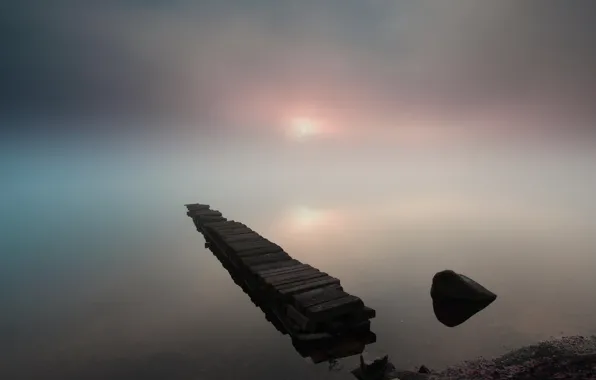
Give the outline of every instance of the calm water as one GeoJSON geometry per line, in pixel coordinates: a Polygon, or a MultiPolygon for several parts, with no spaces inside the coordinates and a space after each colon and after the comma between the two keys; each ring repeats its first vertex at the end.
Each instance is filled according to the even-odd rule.
{"type": "Polygon", "coordinates": [[[396,366],[410,367],[423,364],[436,368],[481,355],[498,355],[518,346],[553,336],[596,333],[596,306],[592,290],[596,288],[596,242],[594,217],[596,185],[592,153],[549,152],[538,154],[414,155],[394,156],[372,153],[348,162],[348,156],[332,161],[305,153],[286,154],[273,165],[257,153],[226,159],[218,150],[148,146],[73,149],[5,151],[5,178],[9,179],[3,198],[0,283],[0,374],[3,379],[133,378],[152,379],[348,379],[354,360],[345,360],[343,372],[329,372],[325,364],[313,366],[295,352],[287,337],[279,335],[203,245],[203,240],[185,214],[184,203],[207,202],[233,219],[242,221],[284,247],[291,255],[341,279],[347,291],[361,297],[379,313],[372,326],[379,340],[367,349],[373,354],[389,353],[396,366]],[[466,274],[500,295],[496,302],[458,328],[448,329],[435,319],[429,295],[432,274],[447,267],[466,274]]]}

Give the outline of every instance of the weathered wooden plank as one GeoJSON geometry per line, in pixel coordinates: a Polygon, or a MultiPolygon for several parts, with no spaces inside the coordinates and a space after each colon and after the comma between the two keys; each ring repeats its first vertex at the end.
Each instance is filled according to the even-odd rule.
{"type": "Polygon", "coordinates": [[[294,287],[296,287],[319,281],[324,281],[332,278],[327,274],[326,273],[321,276],[316,276],[313,278],[309,278],[293,281],[284,282],[277,284],[276,284],[272,287],[276,290],[286,289],[294,287]]]}
{"type": "Polygon", "coordinates": [[[293,267],[297,265],[301,265],[300,261],[293,259],[287,261],[277,262],[251,266],[250,271],[257,275],[265,271],[275,270],[289,267],[293,267]]]}
{"type": "Polygon", "coordinates": [[[250,240],[255,240],[266,239],[263,237],[255,232],[248,232],[246,233],[230,235],[221,235],[222,239],[223,240],[227,242],[239,241],[250,240]]]}
{"type": "Polygon", "coordinates": [[[283,296],[290,296],[299,293],[318,288],[336,284],[337,285],[341,284],[339,280],[330,276],[314,281],[306,281],[300,284],[293,284],[288,287],[284,287],[276,288],[276,291],[283,296]]]}
{"type": "Polygon", "coordinates": [[[210,207],[209,205],[196,203],[197,204],[188,204],[184,205],[186,206],[188,210],[196,210],[205,209],[209,209],[210,207]]]}
{"type": "Polygon", "coordinates": [[[214,232],[223,237],[226,236],[238,235],[241,234],[252,233],[256,232],[247,227],[237,226],[233,226],[231,227],[227,227],[214,230],[214,232]]]}
{"type": "Polygon", "coordinates": [[[195,216],[193,219],[195,222],[202,226],[204,226],[205,223],[218,222],[226,221],[226,219],[225,217],[217,216],[211,216],[203,218],[197,217],[195,216]]]}
{"type": "Polygon", "coordinates": [[[269,275],[260,277],[263,281],[275,283],[279,281],[277,280],[282,280],[286,279],[295,278],[303,275],[315,273],[322,273],[318,269],[304,266],[304,267],[299,269],[288,272],[273,273],[269,275]]]}
{"type": "Polygon", "coordinates": [[[246,242],[242,241],[238,242],[231,241],[233,242],[228,242],[228,245],[233,249],[239,251],[248,250],[273,245],[279,247],[278,245],[271,242],[265,239],[262,240],[264,241],[256,242],[246,242]]]}
{"type": "Polygon", "coordinates": [[[226,225],[231,222],[227,221],[222,221],[220,222],[212,222],[202,223],[204,227],[214,229],[212,228],[216,228],[220,226],[226,225]]]}
{"type": "Polygon", "coordinates": [[[232,252],[239,254],[243,252],[255,252],[255,250],[264,249],[269,249],[273,250],[282,251],[283,249],[279,246],[266,240],[262,240],[264,241],[248,242],[243,241],[239,242],[228,242],[227,245],[232,252]]]}
{"type": "Polygon", "coordinates": [[[211,233],[212,233],[223,238],[225,236],[237,235],[246,234],[253,232],[250,228],[246,227],[237,227],[227,228],[226,226],[226,229],[212,230],[211,233]]]}
{"type": "MultiPolygon", "coordinates": [[[[232,233],[218,233],[217,236],[223,241],[228,245],[228,241],[233,242],[234,242],[235,237],[238,235],[245,235],[250,234],[256,232],[247,229],[247,230],[240,231],[236,231],[232,233]],[[231,238],[233,240],[228,240],[231,238]]],[[[242,239],[238,240],[241,241],[242,239]]]]}
{"type": "Polygon", "coordinates": [[[326,302],[341,298],[347,295],[340,287],[334,286],[325,287],[294,295],[292,298],[294,303],[300,310],[304,310],[315,305],[326,302]]]}
{"type": "Polygon", "coordinates": [[[227,221],[227,219],[221,216],[212,216],[200,217],[196,216],[192,218],[194,221],[200,223],[202,226],[206,223],[216,222],[227,221]]]}
{"type": "Polygon", "coordinates": [[[209,222],[214,221],[212,222],[227,221],[227,220],[228,219],[220,215],[206,215],[204,216],[200,215],[196,215],[192,218],[195,219],[197,219],[203,223],[209,222]]]}
{"type": "Polygon", "coordinates": [[[218,225],[212,227],[213,230],[218,232],[230,229],[239,228],[247,228],[246,226],[238,222],[228,220],[226,224],[218,225]]]}
{"type": "Polygon", "coordinates": [[[321,320],[330,319],[355,311],[361,310],[365,304],[357,297],[350,295],[346,295],[346,296],[310,307],[305,310],[305,315],[314,320],[321,321],[321,320]]]}
{"type": "Polygon", "coordinates": [[[288,274],[283,274],[276,276],[262,278],[264,282],[271,285],[277,286],[288,283],[302,281],[308,279],[327,276],[328,274],[325,273],[313,268],[314,269],[308,269],[296,272],[292,272],[288,274]]]}
{"type": "Polygon", "coordinates": [[[287,253],[283,251],[275,252],[266,253],[258,255],[250,256],[239,256],[238,259],[248,267],[256,266],[268,263],[287,261],[292,260],[292,259],[287,253]]]}
{"type": "Polygon", "coordinates": [[[315,273],[305,274],[299,278],[280,280],[273,284],[267,283],[265,284],[274,288],[287,287],[293,285],[303,284],[309,281],[314,281],[328,277],[328,274],[321,272],[315,273]]]}
{"type": "Polygon", "coordinates": [[[251,243],[262,242],[266,242],[268,241],[264,238],[260,236],[256,235],[257,236],[247,236],[235,237],[231,239],[226,239],[222,237],[222,242],[228,246],[229,246],[230,243],[238,243],[242,242],[251,243]]]}
{"type": "Polygon", "coordinates": [[[314,331],[316,325],[308,318],[298,311],[291,305],[286,305],[286,312],[287,316],[295,322],[302,330],[307,331],[314,331]]]}
{"type": "Polygon", "coordinates": [[[239,258],[245,265],[249,267],[266,263],[291,260],[288,254],[284,252],[277,252],[275,253],[271,253],[258,256],[249,257],[243,258],[239,258]]]}
{"type": "Polygon", "coordinates": [[[281,268],[277,268],[269,270],[259,272],[259,276],[263,278],[280,275],[283,274],[288,274],[293,272],[300,271],[307,269],[317,269],[307,264],[303,264],[298,262],[295,266],[281,268]]]}
{"type": "Polygon", "coordinates": [[[272,245],[267,246],[243,251],[238,251],[230,250],[229,252],[234,255],[238,257],[245,258],[257,256],[261,255],[274,253],[283,252],[283,250],[278,246],[272,245]]]}
{"type": "Polygon", "coordinates": [[[222,216],[222,213],[216,210],[204,209],[200,209],[198,210],[191,210],[189,211],[193,216],[203,218],[203,217],[214,216],[222,216]]]}

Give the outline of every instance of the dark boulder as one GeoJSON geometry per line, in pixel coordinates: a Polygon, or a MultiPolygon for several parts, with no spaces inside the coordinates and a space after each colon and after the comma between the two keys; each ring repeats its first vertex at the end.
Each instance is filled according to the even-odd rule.
{"type": "Polygon", "coordinates": [[[440,322],[449,327],[453,327],[458,326],[489,305],[498,297],[496,295],[466,276],[454,272],[450,270],[446,270],[438,273],[433,277],[433,282],[431,290],[431,294],[435,316],[440,322]]]}
{"type": "Polygon", "coordinates": [[[446,300],[448,299],[453,300],[477,302],[493,302],[497,297],[496,295],[468,277],[462,274],[458,274],[451,270],[447,270],[436,273],[433,278],[431,290],[431,297],[434,299],[446,300]]]}

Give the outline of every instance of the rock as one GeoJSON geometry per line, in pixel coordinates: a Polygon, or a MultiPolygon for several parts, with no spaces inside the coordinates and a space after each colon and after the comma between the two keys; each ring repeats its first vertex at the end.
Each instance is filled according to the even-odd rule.
{"type": "Polygon", "coordinates": [[[418,371],[418,373],[429,374],[430,372],[430,371],[426,366],[422,365],[418,371]]]}
{"type": "Polygon", "coordinates": [[[493,302],[497,297],[496,295],[471,279],[464,275],[458,274],[451,270],[447,270],[436,273],[433,278],[431,290],[431,297],[434,299],[445,300],[449,299],[454,300],[480,302],[493,302]]]}
{"type": "Polygon", "coordinates": [[[451,270],[445,270],[436,274],[433,278],[431,290],[431,295],[433,303],[433,308],[435,315],[440,322],[449,327],[454,327],[460,325],[471,317],[491,304],[498,297],[488,290],[465,275],[458,274],[451,270]]]}
{"type": "MultiPolygon", "coordinates": [[[[401,380],[426,380],[435,379],[435,377],[431,377],[434,375],[421,373],[410,371],[400,370],[402,371],[398,371],[394,372],[395,377],[394,378],[397,378],[401,380]]],[[[391,378],[391,380],[393,380],[393,378],[391,378]]]]}
{"type": "Polygon", "coordinates": [[[364,380],[384,380],[395,370],[394,366],[390,363],[388,359],[388,354],[367,364],[362,355],[360,357],[360,365],[357,369],[352,371],[352,374],[359,379],[364,380]]]}
{"type": "Polygon", "coordinates": [[[442,299],[435,298],[433,301],[433,310],[437,319],[443,324],[448,327],[455,327],[463,323],[477,313],[485,308],[493,302],[491,301],[465,301],[450,299],[442,299]]]}
{"type": "Polygon", "coordinates": [[[459,364],[448,368],[436,374],[437,378],[444,379],[460,379],[464,380],[487,379],[588,379],[594,378],[593,374],[596,373],[596,337],[589,338],[582,342],[582,338],[574,337],[566,337],[551,341],[541,342],[535,345],[524,347],[508,353],[500,357],[492,359],[477,359],[459,364]]]}
{"type": "Polygon", "coordinates": [[[380,373],[378,372],[384,373],[386,366],[387,368],[388,358],[388,354],[383,357],[375,360],[371,363],[369,364],[365,363],[365,362],[362,356],[360,356],[360,362],[361,370],[365,373],[380,373]]]}

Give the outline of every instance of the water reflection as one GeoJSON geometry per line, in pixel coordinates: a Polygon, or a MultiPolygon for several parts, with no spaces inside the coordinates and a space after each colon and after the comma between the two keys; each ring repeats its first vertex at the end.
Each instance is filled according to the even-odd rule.
{"type": "MultiPolygon", "coordinates": [[[[346,174],[302,178],[289,169],[251,170],[240,166],[236,155],[220,166],[202,157],[171,153],[171,165],[162,163],[166,155],[149,152],[138,162],[93,155],[76,170],[61,162],[49,165],[24,165],[15,168],[22,180],[14,187],[15,201],[10,202],[0,241],[2,297],[3,366],[11,364],[15,369],[37,368],[47,360],[60,373],[67,367],[50,359],[66,357],[84,367],[77,353],[103,361],[122,355],[125,364],[146,354],[175,351],[188,361],[169,360],[180,367],[191,366],[195,373],[177,376],[173,369],[161,378],[236,379],[233,368],[241,368],[246,378],[313,378],[312,373],[326,373],[324,366],[305,365],[285,338],[263,320],[258,310],[241,294],[218,264],[193,246],[198,236],[178,206],[199,196],[286,248],[293,256],[341,279],[344,286],[380,312],[373,325],[379,337],[378,349],[401,361],[438,367],[478,355],[491,356],[553,334],[595,334],[596,307],[588,301],[596,287],[593,195],[596,188],[592,159],[561,168],[565,158],[553,153],[552,160],[521,168],[504,155],[464,161],[471,169],[464,174],[454,173],[455,160],[429,159],[426,164],[415,159],[397,160],[388,165],[362,160],[356,170],[346,163],[346,174]],[[428,297],[428,279],[445,266],[470,274],[499,294],[500,300],[453,331],[436,322],[428,297]],[[502,171],[491,170],[494,161],[502,171]]],[[[153,368],[142,361],[137,367],[150,367],[139,376],[128,372],[121,377],[101,373],[94,378],[150,378],[153,368]]],[[[69,378],[44,376],[0,376],[4,379],[69,378]]],[[[74,155],[67,160],[79,163],[86,158],[74,155]]],[[[72,376],[75,380],[95,377],[72,376]]]]}
{"type": "Polygon", "coordinates": [[[455,327],[462,324],[473,316],[487,307],[492,301],[477,302],[433,299],[432,302],[434,312],[437,319],[443,324],[448,327],[455,327]]]}
{"type": "Polygon", "coordinates": [[[330,232],[342,230],[346,223],[345,213],[339,210],[318,208],[305,206],[299,206],[288,209],[279,219],[278,228],[280,234],[285,235],[307,235],[311,237],[316,237],[316,235],[322,233],[326,234],[330,232]]]}

